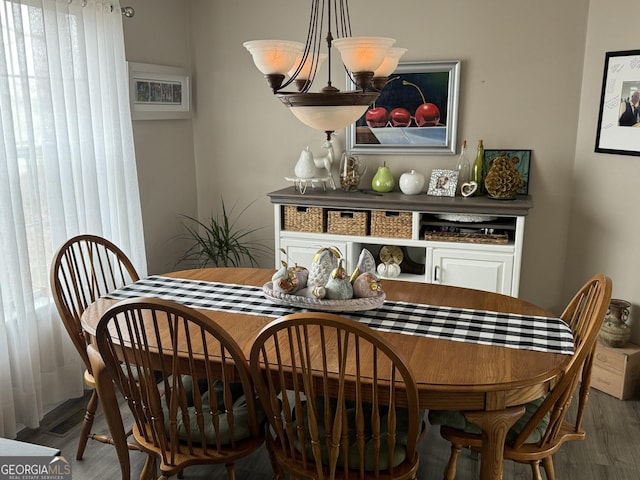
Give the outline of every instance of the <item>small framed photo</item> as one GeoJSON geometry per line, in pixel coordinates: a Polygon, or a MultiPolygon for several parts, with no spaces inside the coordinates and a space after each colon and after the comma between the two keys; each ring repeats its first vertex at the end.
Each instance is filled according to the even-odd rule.
{"type": "Polygon", "coordinates": [[[181,68],[139,63],[128,62],[129,80],[129,90],[132,120],[143,120],[183,119],[190,117],[190,79],[186,70],[181,68]]]}
{"type": "Polygon", "coordinates": [[[458,172],[453,170],[434,169],[431,174],[431,177],[427,194],[433,196],[444,196],[453,197],[455,196],[458,179],[458,172]]]}
{"type": "Polygon", "coordinates": [[[523,182],[518,194],[528,194],[530,169],[531,150],[507,150],[503,149],[499,150],[486,149],[484,152],[484,167],[485,175],[489,170],[494,159],[496,158],[505,156],[509,158],[514,162],[515,166],[518,171],[523,182]]]}
{"type": "Polygon", "coordinates": [[[596,137],[595,152],[627,155],[640,156],[640,50],[606,52],[596,137]]]}

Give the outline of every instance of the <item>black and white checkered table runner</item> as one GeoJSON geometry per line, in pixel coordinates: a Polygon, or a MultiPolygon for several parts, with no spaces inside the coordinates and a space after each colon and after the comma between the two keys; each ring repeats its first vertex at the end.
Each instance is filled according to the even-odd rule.
{"type": "MultiPolygon", "coordinates": [[[[341,313],[342,316],[349,317],[378,330],[505,347],[566,354],[573,354],[573,337],[570,328],[559,318],[523,315],[400,302],[386,300],[382,306],[374,310],[341,313]]],[[[304,310],[292,306],[275,304],[266,299],[260,287],[155,276],[151,276],[121,288],[110,294],[109,298],[122,299],[141,297],[155,297],[174,301],[194,308],[225,311],[278,318],[285,315],[304,310]]]]}

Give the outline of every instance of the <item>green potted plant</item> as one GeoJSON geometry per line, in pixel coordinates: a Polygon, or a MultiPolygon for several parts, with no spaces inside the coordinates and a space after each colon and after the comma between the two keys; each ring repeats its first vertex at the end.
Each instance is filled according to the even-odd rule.
{"type": "Polygon", "coordinates": [[[258,266],[258,261],[256,257],[260,254],[267,254],[272,251],[261,242],[250,239],[251,235],[261,228],[247,229],[238,227],[236,223],[253,202],[245,207],[233,218],[233,212],[235,205],[229,211],[222,200],[222,215],[212,215],[206,222],[186,215],[182,215],[186,220],[184,226],[188,233],[183,236],[187,241],[191,241],[191,245],[178,261],[178,263],[184,262],[197,268],[214,267],[237,267],[247,262],[252,266],[258,266]]]}

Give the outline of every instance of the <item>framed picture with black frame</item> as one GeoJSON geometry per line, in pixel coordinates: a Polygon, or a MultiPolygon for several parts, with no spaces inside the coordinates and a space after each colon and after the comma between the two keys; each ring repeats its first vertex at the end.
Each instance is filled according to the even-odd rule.
{"type": "Polygon", "coordinates": [[[595,152],[628,155],[640,156],[640,50],[606,52],[595,145],[595,152]]]}
{"type": "MultiPolygon", "coordinates": [[[[349,152],[364,154],[434,154],[447,155],[456,153],[456,140],[460,75],[460,61],[442,61],[440,62],[416,62],[400,63],[393,74],[389,76],[377,99],[357,121],[347,128],[346,148],[349,152]]],[[[357,88],[347,75],[347,90],[353,90],[357,88]]]]}

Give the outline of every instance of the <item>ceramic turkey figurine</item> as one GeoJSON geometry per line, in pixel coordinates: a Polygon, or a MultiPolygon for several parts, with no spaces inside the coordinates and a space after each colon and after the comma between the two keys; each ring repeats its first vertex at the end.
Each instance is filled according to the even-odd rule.
{"type": "Polygon", "coordinates": [[[326,298],[333,300],[342,300],[351,299],[353,296],[353,288],[344,266],[344,260],[340,259],[337,267],[332,272],[328,281],[325,286],[326,290],[326,298]]]}
{"type": "Polygon", "coordinates": [[[338,260],[341,256],[340,252],[335,248],[325,247],[317,251],[310,267],[307,283],[309,287],[320,286],[325,286],[332,272],[338,265],[338,260]]]}

